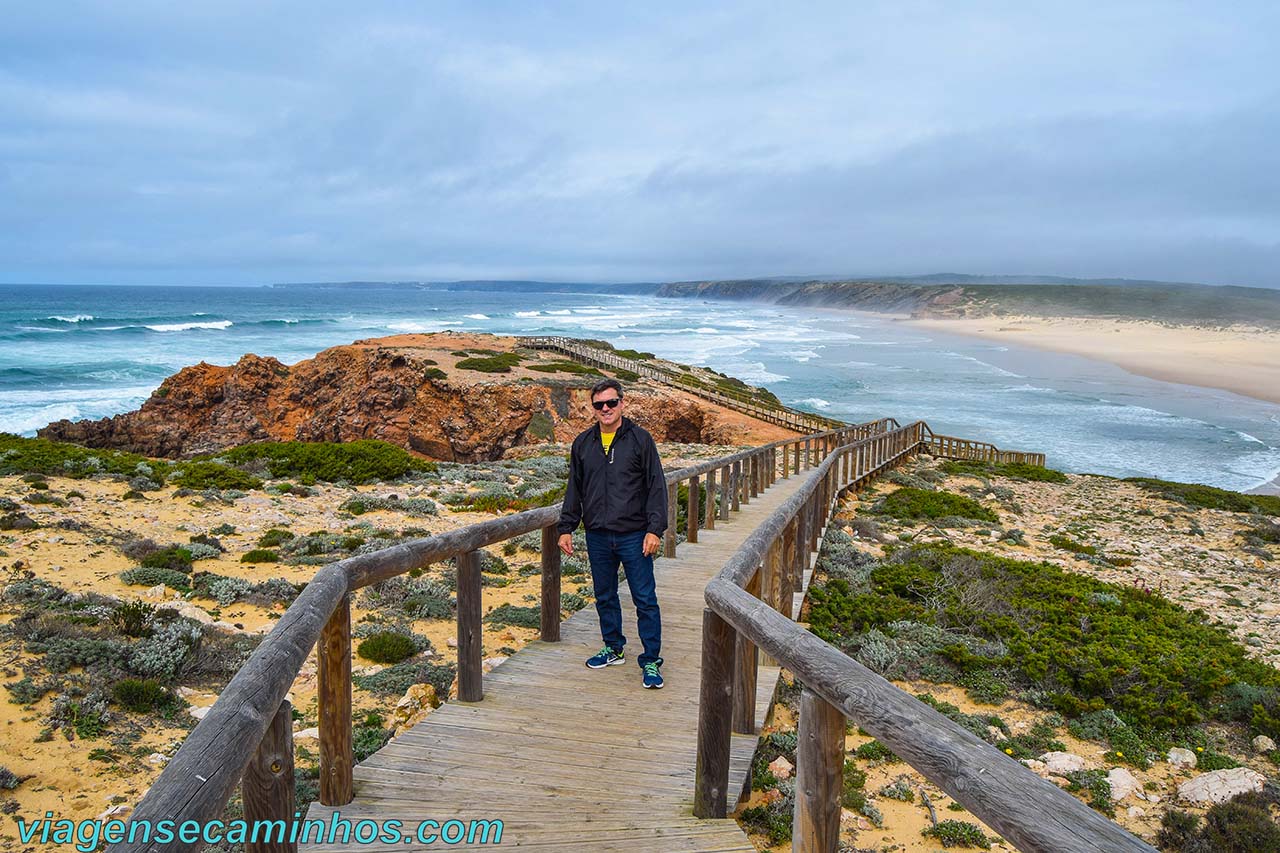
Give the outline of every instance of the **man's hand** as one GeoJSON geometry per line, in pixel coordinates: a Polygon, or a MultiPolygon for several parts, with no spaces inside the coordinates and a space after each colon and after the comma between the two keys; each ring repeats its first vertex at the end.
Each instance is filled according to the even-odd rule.
{"type": "Polygon", "coordinates": [[[558,546],[565,556],[572,556],[573,552],[572,534],[561,534],[558,540],[558,546]]]}
{"type": "Polygon", "coordinates": [[[646,533],[642,547],[642,553],[646,556],[652,556],[657,553],[661,544],[661,540],[657,535],[650,533],[646,533]]]}

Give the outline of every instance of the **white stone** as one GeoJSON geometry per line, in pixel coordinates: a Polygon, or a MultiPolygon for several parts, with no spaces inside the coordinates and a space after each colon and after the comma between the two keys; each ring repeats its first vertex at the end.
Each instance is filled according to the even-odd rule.
{"type": "Polygon", "coordinates": [[[1222,803],[1241,793],[1261,791],[1266,780],[1262,774],[1248,768],[1241,767],[1208,772],[1201,774],[1179,786],[1178,793],[1179,799],[1195,804],[1222,803]]]}
{"type": "Polygon", "coordinates": [[[143,595],[145,598],[160,599],[164,598],[166,591],[166,586],[163,584],[159,584],[144,591],[143,595]]]}
{"type": "Polygon", "coordinates": [[[96,817],[99,822],[111,819],[118,819],[128,815],[133,811],[133,806],[125,804],[116,804],[109,807],[96,817]]]}
{"type": "Polygon", "coordinates": [[[167,763],[170,759],[168,756],[157,752],[149,755],[147,759],[148,763],[159,765],[167,763]]]}
{"type": "Polygon", "coordinates": [[[1111,789],[1111,800],[1118,801],[1136,792],[1140,792],[1141,786],[1138,780],[1127,770],[1116,766],[1108,772],[1107,780],[1111,789]]]}
{"type": "Polygon", "coordinates": [[[1135,806],[1128,807],[1127,813],[1130,818],[1140,818],[1145,816],[1145,811],[1141,807],[1135,806]]]}
{"type": "Polygon", "coordinates": [[[1261,754],[1267,754],[1277,749],[1276,742],[1266,735],[1259,735],[1252,739],[1252,746],[1255,752],[1261,754]]]}
{"type": "Polygon", "coordinates": [[[496,657],[485,658],[482,662],[482,667],[484,672],[488,672],[500,665],[508,658],[504,656],[494,656],[496,657]]]}
{"type": "Polygon", "coordinates": [[[313,727],[307,729],[301,730],[294,733],[294,739],[319,739],[319,731],[318,727],[313,727]]]}
{"type": "Polygon", "coordinates": [[[1044,777],[1048,775],[1045,763],[1036,759],[1022,759],[1021,762],[1030,770],[1040,776],[1044,777]]]}
{"type": "Polygon", "coordinates": [[[1186,748],[1174,747],[1169,750],[1167,756],[1168,763],[1178,767],[1196,768],[1198,761],[1197,757],[1194,752],[1186,748]]]}
{"type": "Polygon", "coordinates": [[[188,710],[191,716],[197,720],[202,720],[206,717],[212,706],[207,707],[190,707],[188,710]]]}
{"type": "Polygon", "coordinates": [[[448,637],[446,640],[446,644],[448,648],[458,648],[458,642],[456,637],[448,637]]]}
{"type": "Polygon", "coordinates": [[[1063,775],[1069,772],[1084,770],[1086,764],[1083,757],[1066,752],[1058,751],[1051,751],[1040,756],[1039,760],[1045,763],[1046,772],[1052,775],[1063,775]]]}
{"type": "Polygon", "coordinates": [[[794,767],[784,756],[778,756],[775,760],[768,765],[770,771],[778,780],[787,780],[792,774],[794,767]]]}
{"type": "Polygon", "coordinates": [[[997,743],[1008,739],[1006,734],[1000,729],[991,724],[987,728],[988,734],[992,741],[997,743]]]}
{"type": "Polygon", "coordinates": [[[64,567],[60,565],[51,565],[48,569],[52,572],[60,572],[64,570],[64,567]]]}

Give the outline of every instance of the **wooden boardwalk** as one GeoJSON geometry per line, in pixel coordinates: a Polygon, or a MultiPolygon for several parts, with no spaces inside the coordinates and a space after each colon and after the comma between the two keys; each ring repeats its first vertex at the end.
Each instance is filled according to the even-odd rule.
{"type": "MultiPolygon", "coordinates": [[[[753,846],[733,819],[703,820],[692,817],[701,652],[704,587],[757,524],[791,495],[811,472],[780,481],[712,529],[699,531],[697,544],[680,544],[676,559],[657,559],[655,569],[663,622],[664,690],[644,690],[635,660],[641,649],[635,629],[635,612],[624,585],[621,591],[628,664],[591,671],[583,662],[602,645],[594,606],[581,610],[563,623],[561,643],[533,642],[484,677],[484,700],[475,703],[449,702],[354,769],[355,801],[339,807],[311,805],[306,819],[329,821],[335,811],[348,820],[402,821],[402,830],[410,834],[421,820],[502,820],[501,846],[554,850],[674,853],[678,851],[753,851],[753,846]]],[[[729,801],[747,784],[757,736],[733,734],[729,801]]],[[[343,849],[491,849],[496,846],[437,843],[298,844],[312,853],[343,849]]],[[[779,669],[761,666],[757,692],[757,731],[770,707],[779,669]]]]}

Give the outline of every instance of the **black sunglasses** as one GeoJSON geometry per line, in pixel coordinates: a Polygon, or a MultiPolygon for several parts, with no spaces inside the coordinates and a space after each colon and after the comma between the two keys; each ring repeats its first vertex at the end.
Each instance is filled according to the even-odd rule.
{"type": "Polygon", "coordinates": [[[595,410],[602,411],[606,406],[611,409],[617,407],[621,401],[621,398],[617,397],[613,398],[603,400],[592,401],[592,405],[595,410]]]}

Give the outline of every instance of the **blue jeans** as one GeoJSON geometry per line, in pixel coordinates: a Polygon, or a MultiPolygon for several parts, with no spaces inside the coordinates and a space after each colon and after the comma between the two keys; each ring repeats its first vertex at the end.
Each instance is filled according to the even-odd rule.
{"type": "Polygon", "coordinates": [[[644,652],[638,659],[640,666],[660,660],[661,642],[661,618],[657,599],[652,556],[644,556],[642,549],[646,531],[627,533],[587,530],[586,541],[603,643],[621,653],[626,643],[622,630],[622,614],[618,591],[618,565],[622,564],[637,613],[637,626],[644,652]]]}

